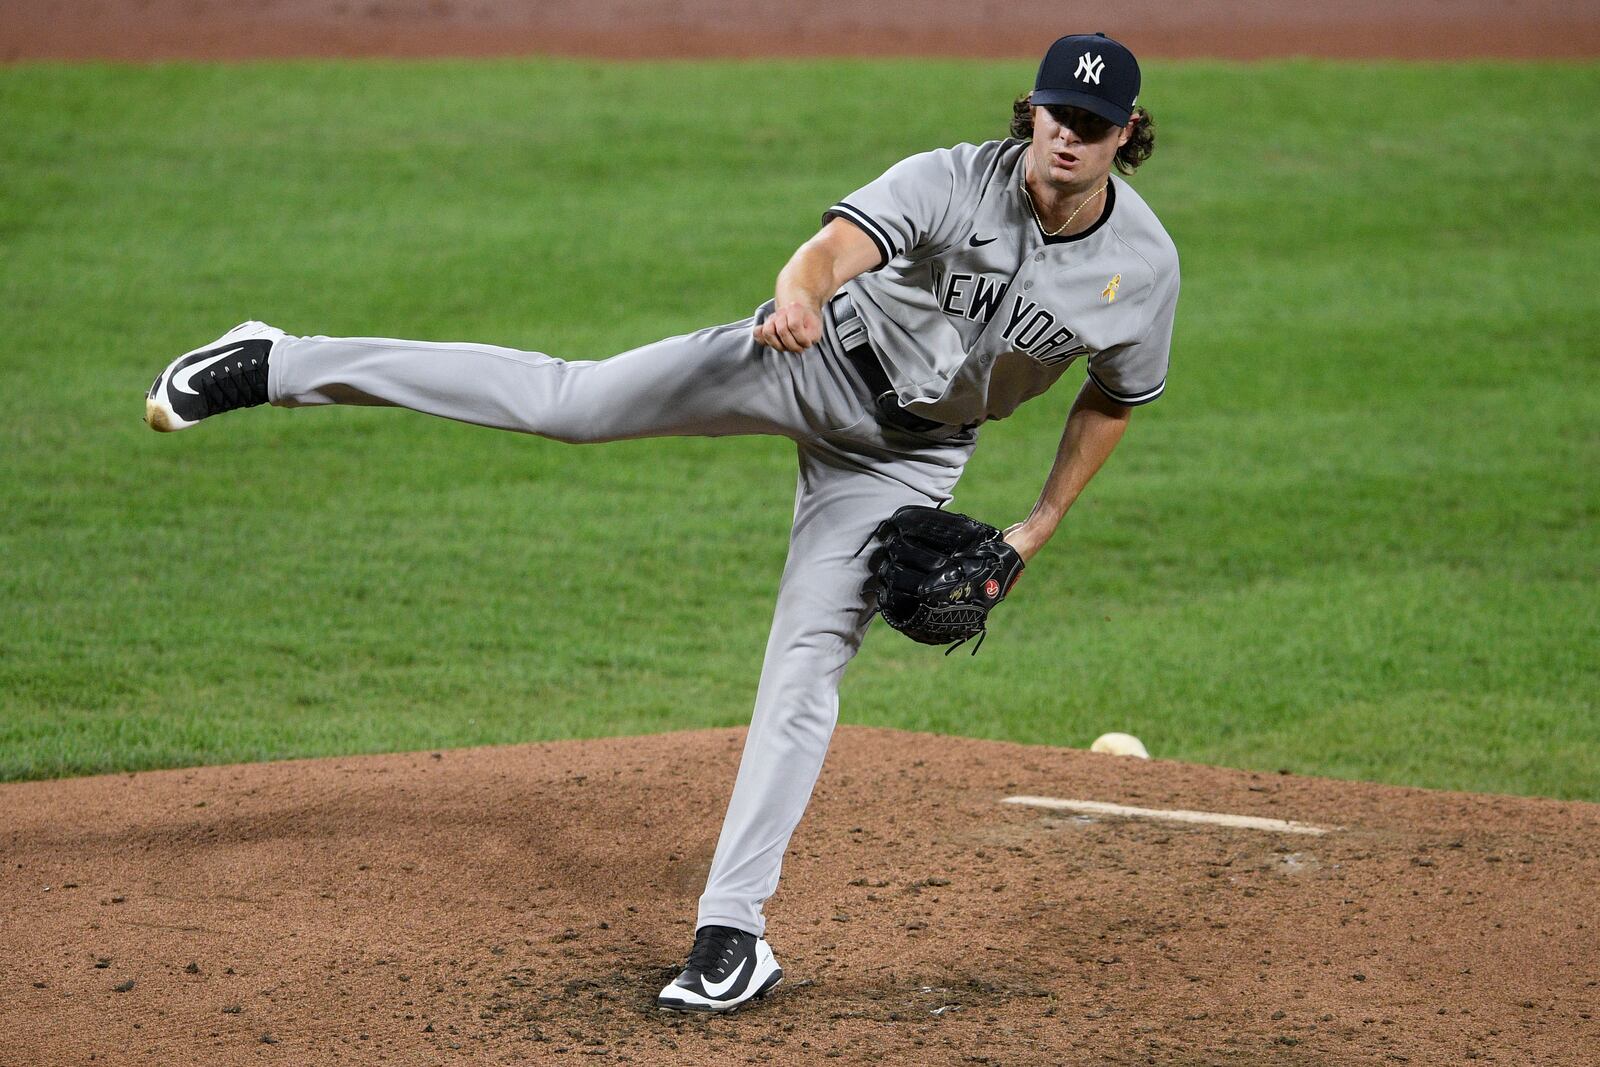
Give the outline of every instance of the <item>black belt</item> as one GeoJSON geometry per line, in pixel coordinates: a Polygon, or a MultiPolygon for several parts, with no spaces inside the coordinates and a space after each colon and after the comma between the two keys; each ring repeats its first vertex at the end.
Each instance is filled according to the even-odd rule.
{"type": "Polygon", "coordinates": [[[924,418],[908,411],[902,406],[877,354],[870,344],[865,327],[848,294],[840,293],[832,300],[832,312],[843,355],[856,369],[874,397],[879,422],[914,433],[926,433],[938,430],[959,430],[964,428],[924,418]]]}

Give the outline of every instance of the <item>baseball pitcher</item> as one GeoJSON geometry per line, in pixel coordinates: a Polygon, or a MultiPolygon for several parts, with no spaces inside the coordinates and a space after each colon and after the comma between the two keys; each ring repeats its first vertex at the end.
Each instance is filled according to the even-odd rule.
{"type": "Polygon", "coordinates": [[[1123,179],[1150,155],[1154,138],[1149,113],[1136,105],[1140,71],[1128,49],[1103,35],[1064,36],[1047,49],[1031,92],[1014,102],[1008,138],[914,154],[825,210],[822,227],[780,270],[773,298],[747,319],[664,340],[600,361],[572,361],[502,347],[359,337],[296,336],[252,320],[170,363],[146,394],[146,420],[156,431],[182,431],[218,413],[267,403],[288,408],[340,404],[392,406],[576,444],[675,435],[783,435],[798,447],[799,473],[792,530],[748,737],[698,914],[697,936],[685,969],[657,997],[664,1009],[725,1013],[772,990],[783,975],[765,938],[763,905],[777,887],[784,850],[808,803],[837,719],[839,681],[877,610],[926,641],[950,636],[916,599],[925,586],[890,572],[937,541],[945,552],[986,552],[976,581],[960,585],[986,611],[1045,543],[1124,433],[1132,408],[1162,395],[1180,278],[1175,248],[1152,211],[1123,179]],[[1068,415],[1056,457],[1030,514],[998,535],[979,522],[923,537],[930,511],[946,503],[985,426],[1047,390],[1076,362],[1087,374],[1068,415]],[[895,543],[875,554],[861,549],[888,529],[895,543]]]}

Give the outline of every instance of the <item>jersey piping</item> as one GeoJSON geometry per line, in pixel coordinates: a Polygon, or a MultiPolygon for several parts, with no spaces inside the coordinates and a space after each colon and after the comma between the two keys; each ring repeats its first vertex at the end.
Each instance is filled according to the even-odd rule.
{"type": "Polygon", "coordinates": [[[831,213],[842,216],[862,229],[878,248],[881,260],[872,270],[879,270],[900,254],[892,239],[876,221],[847,202],[841,201],[831,209],[831,213]]]}
{"type": "Polygon", "coordinates": [[[1091,368],[1086,372],[1088,378],[1109,398],[1125,406],[1137,406],[1148,403],[1158,398],[1164,391],[1166,383],[1165,378],[1153,389],[1142,394],[1130,395],[1120,394],[1103,383],[1091,368]]]}

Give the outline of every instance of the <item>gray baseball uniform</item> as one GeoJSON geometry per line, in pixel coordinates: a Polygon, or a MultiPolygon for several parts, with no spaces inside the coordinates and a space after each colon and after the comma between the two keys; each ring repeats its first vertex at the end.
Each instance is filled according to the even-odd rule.
{"type": "Polygon", "coordinates": [[[858,224],[878,244],[883,266],[846,284],[902,404],[920,416],[956,424],[1004,417],[1045,390],[1080,356],[1088,356],[1090,376],[1110,398],[1132,406],[1154,400],[1164,388],[1179,278],[1176,249],[1148,205],[1123,180],[1111,178],[1106,209],[1095,226],[1072,237],[1046,238],[1021,190],[1026,142],[1008,140],[936,150],[910,157],[824,213],[858,224]]]}
{"type": "Polygon", "coordinates": [[[1110,396],[1131,403],[1152,399],[1162,391],[1177,283],[1175,253],[1149,209],[1120,181],[1101,225],[1075,240],[1048,245],[1018,193],[1021,143],[994,142],[913,156],[829,212],[847,218],[879,242],[885,265],[846,286],[855,319],[839,297],[829,305],[822,342],[800,355],[768,350],[753,341],[751,328],[773,309],[770,301],[750,319],[657,342],[602,361],[571,361],[494,346],[369,338],[287,337],[272,348],[268,398],[280,406],[351,404],[398,406],[480,425],[580,443],[658,436],[768,434],[790,437],[798,445],[799,475],[792,532],[746,745],[699,912],[699,922],[764,933],[763,905],[776,888],[786,845],[807,804],[837,720],[839,682],[872,617],[863,544],[877,523],[903,504],[946,503],[978,439],[975,423],[1002,416],[1049,386],[1075,356],[1088,355],[1092,374],[1110,396]],[[942,424],[914,432],[883,418],[871,376],[859,370],[857,338],[863,326],[907,408],[942,424]]]}

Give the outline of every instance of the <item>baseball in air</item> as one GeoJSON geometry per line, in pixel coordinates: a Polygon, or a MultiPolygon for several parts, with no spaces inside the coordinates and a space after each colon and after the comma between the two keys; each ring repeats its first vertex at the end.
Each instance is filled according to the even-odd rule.
{"type": "Polygon", "coordinates": [[[1143,759],[1149,759],[1149,754],[1141,741],[1136,737],[1126,733],[1112,732],[1101,735],[1090,746],[1090,752],[1102,753],[1120,756],[1132,756],[1143,759]]]}

